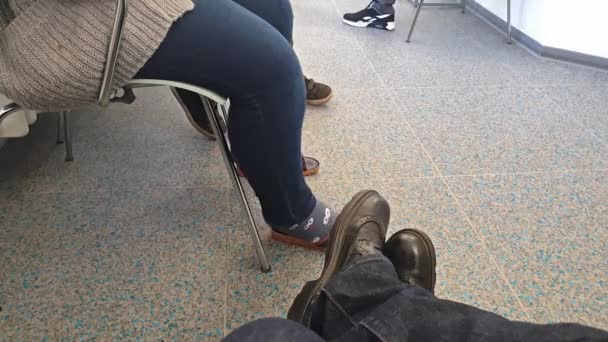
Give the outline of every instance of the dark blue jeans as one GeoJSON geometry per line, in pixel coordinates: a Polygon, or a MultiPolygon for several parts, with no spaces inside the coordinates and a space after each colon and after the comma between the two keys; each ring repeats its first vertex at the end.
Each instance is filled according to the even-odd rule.
{"type": "MultiPolygon", "coordinates": [[[[293,16],[289,0],[206,0],[197,2],[194,10],[186,14],[173,25],[161,46],[138,73],[135,78],[163,79],[188,83],[207,88],[229,98],[231,103],[229,116],[228,129],[233,155],[243,170],[262,205],[264,217],[271,225],[288,226],[301,222],[311,213],[316,203],[316,199],[306,184],[302,174],[301,147],[301,134],[305,105],[305,88],[300,64],[290,44],[293,16]]],[[[192,113],[203,109],[189,107],[192,113]]]]}
{"type": "Polygon", "coordinates": [[[270,318],[252,322],[236,330],[226,337],[225,341],[271,341],[317,341],[332,340],[349,342],[364,341],[536,341],[608,341],[608,333],[603,331],[575,324],[560,324],[542,325],[510,321],[498,315],[463,304],[437,298],[425,290],[418,287],[406,285],[399,280],[391,263],[386,258],[379,256],[370,256],[350,265],[331,280],[323,290],[313,309],[311,329],[287,320],[270,318]]]}

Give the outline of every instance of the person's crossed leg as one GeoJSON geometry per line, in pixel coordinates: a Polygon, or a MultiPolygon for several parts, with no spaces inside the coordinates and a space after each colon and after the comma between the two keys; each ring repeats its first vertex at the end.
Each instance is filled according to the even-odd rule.
{"type": "Polygon", "coordinates": [[[405,229],[396,233],[385,243],[385,236],[389,225],[390,211],[388,203],[375,191],[363,191],[356,195],[346,206],[337,219],[332,230],[322,273],[317,280],[306,283],[288,313],[289,320],[274,318],[261,319],[242,326],[226,337],[225,341],[349,341],[380,341],[384,342],[401,341],[608,341],[608,332],[575,324],[553,324],[543,325],[511,321],[493,313],[460,303],[439,299],[433,295],[435,282],[435,252],[430,238],[422,232],[414,229],[405,229]]]}
{"type": "MultiPolygon", "coordinates": [[[[289,1],[279,0],[231,0],[262,19],[271,25],[289,42],[293,44],[293,12],[289,1]]],[[[198,95],[189,91],[180,89],[176,89],[173,93],[187,115],[190,121],[197,130],[204,135],[212,139],[215,137],[209,121],[204,112],[204,108],[198,95]]],[[[306,91],[306,100],[308,104],[316,106],[325,104],[331,100],[333,96],[333,91],[331,87],[322,83],[317,82],[313,79],[302,76],[306,91]]]]}
{"type": "MultiPolygon", "coordinates": [[[[264,219],[272,229],[274,239],[315,249],[324,249],[335,217],[332,209],[316,198],[304,180],[301,150],[302,127],[306,102],[306,90],[299,62],[290,43],[279,30],[261,17],[233,1],[219,0],[198,1],[196,6],[173,24],[162,44],[138,72],[135,78],[169,80],[186,83],[210,89],[231,100],[227,125],[232,155],[242,169],[260,202],[264,219]]],[[[272,0],[273,6],[265,6],[268,16],[282,21],[274,24],[282,30],[291,30],[292,15],[289,0],[272,0]]]]}

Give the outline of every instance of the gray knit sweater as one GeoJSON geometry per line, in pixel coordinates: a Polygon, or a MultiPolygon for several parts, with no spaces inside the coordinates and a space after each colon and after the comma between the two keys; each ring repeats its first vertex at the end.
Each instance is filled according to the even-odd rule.
{"type": "MultiPolygon", "coordinates": [[[[26,108],[38,110],[53,111],[68,109],[95,102],[100,88],[107,48],[115,11],[115,0],[0,0],[0,92],[26,108]]],[[[123,39],[115,76],[115,87],[120,87],[135,75],[160,45],[173,22],[194,7],[192,0],[130,0],[127,20],[123,33],[123,39]]]]}

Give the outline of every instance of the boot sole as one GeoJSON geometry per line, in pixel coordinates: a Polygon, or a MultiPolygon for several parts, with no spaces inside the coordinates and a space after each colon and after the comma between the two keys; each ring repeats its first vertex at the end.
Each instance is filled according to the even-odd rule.
{"type": "Polygon", "coordinates": [[[329,95],[324,98],[320,99],[308,100],[307,98],[307,104],[315,106],[322,105],[330,101],[333,97],[333,90],[332,90],[329,95]]]}
{"type": "Polygon", "coordinates": [[[369,197],[373,195],[379,195],[376,191],[370,190],[365,190],[356,194],[351,201],[338,216],[336,220],[335,225],[330,234],[329,244],[327,247],[326,258],[321,275],[314,285],[311,287],[304,303],[301,307],[299,312],[292,313],[290,319],[301,323],[306,326],[310,326],[310,312],[307,313],[306,310],[318,295],[322,287],[328,282],[331,277],[343,267],[346,260],[355,247],[354,240],[359,231],[349,231],[349,227],[348,223],[359,207],[369,197]],[[352,244],[345,249],[345,243],[352,244]]]}
{"type": "Polygon", "coordinates": [[[435,249],[431,239],[427,234],[419,230],[415,229],[402,229],[395,233],[386,241],[385,246],[390,245],[395,238],[400,234],[406,232],[410,234],[415,235],[421,239],[424,243],[427,254],[429,254],[431,258],[431,265],[433,270],[431,280],[431,290],[430,292],[434,294],[434,289],[436,282],[436,258],[435,249]]]}

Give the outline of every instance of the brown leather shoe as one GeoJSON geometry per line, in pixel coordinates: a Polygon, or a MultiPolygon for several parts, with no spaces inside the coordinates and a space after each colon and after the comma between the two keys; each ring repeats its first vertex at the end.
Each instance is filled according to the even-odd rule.
{"type": "Polygon", "coordinates": [[[312,79],[304,77],[306,86],[307,96],[307,103],[311,105],[321,105],[326,103],[331,100],[333,96],[333,92],[330,86],[320,83],[316,82],[312,79]]]}
{"type": "MultiPolygon", "coordinates": [[[[320,162],[316,159],[312,157],[310,157],[302,156],[303,170],[303,174],[305,177],[310,176],[317,174],[320,170],[320,162]]],[[[245,177],[245,175],[242,169],[237,165],[237,169],[239,177],[245,177]]]]}
{"type": "Polygon", "coordinates": [[[407,284],[419,286],[433,293],[436,281],[436,257],[434,247],[430,237],[423,232],[415,229],[404,229],[395,233],[385,244],[383,249],[384,253],[391,261],[398,275],[400,280],[407,284]]]}
{"type": "Polygon", "coordinates": [[[308,282],[296,297],[287,315],[288,319],[301,323],[306,326],[310,326],[311,313],[310,306],[317,298],[323,286],[339,271],[350,262],[354,261],[366,255],[375,254],[381,254],[390,217],[390,207],[386,200],[373,190],[365,190],[355,195],[338,216],[330,234],[329,242],[326,251],[324,266],[321,275],[317,280],[308,282]]]}

